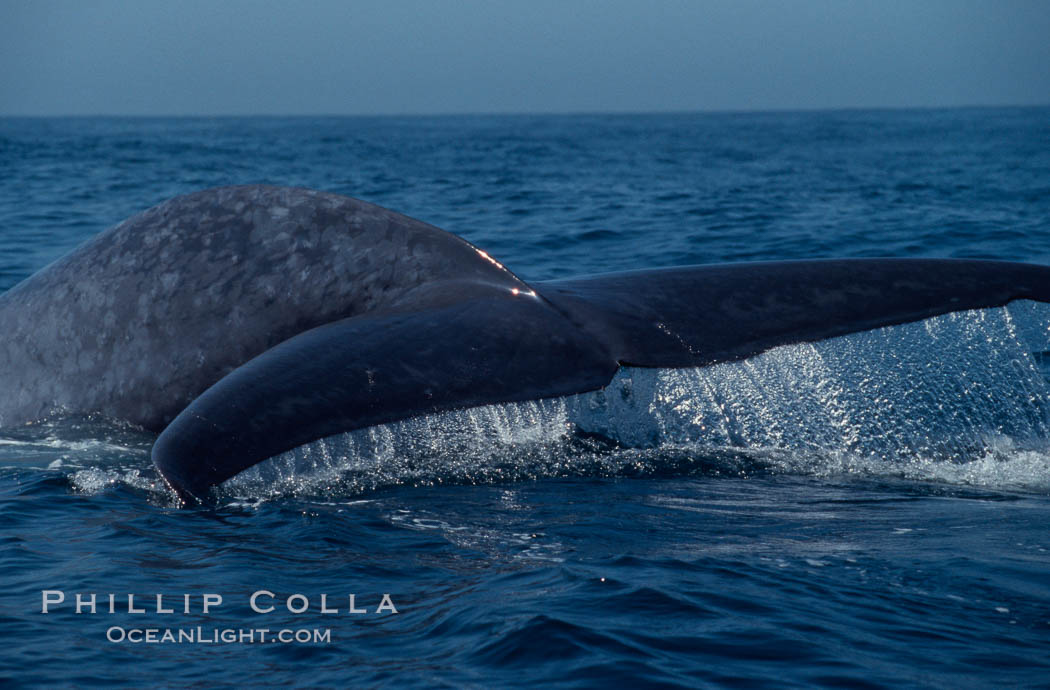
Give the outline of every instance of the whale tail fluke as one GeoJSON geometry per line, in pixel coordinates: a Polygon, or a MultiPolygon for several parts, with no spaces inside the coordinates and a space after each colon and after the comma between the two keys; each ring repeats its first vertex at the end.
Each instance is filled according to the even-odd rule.
{"type": "Polygon", "coordinates": [[[351,318],[316,328],[286,341],[240,367],[200,396],[160,435],[152,454],[159,469],[183,501],[193,502],[206,496],[210,487],[267,458],[333,434],[445,410],[582,393],[607,386],[619,366],[664,367],[703,366],[750,357],[777,346],[818,340],[927,318],[950,312],[1003,305],[1018,298],[1050,302],[1050,267],[986,261],[873,259],[700,266],[633,272],[535,284],[531,289],[498,287],[462,291],[416,311],[351,318]]]}

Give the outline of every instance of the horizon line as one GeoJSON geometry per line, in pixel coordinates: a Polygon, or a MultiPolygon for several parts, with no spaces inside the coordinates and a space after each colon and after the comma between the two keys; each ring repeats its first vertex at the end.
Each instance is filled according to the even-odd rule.
{"type": "Polygon", "coordinates": [[[964,110],[985,109],[1033,109],[1050,107],[1050,101],[1040,103],[1016,104],[911,105],[744,108],[641,110],[620,110],[478,111],[399,112],[359,113],[212,113],[85,113],[25,114],[0,113],[0,119],[88,119],[92,118],[127,119],[252,119],[331,118],[428,118],[451,117],[530,117],[547,116],[570,117],[607,116],[717,115],[840,112],[964,110]]]}

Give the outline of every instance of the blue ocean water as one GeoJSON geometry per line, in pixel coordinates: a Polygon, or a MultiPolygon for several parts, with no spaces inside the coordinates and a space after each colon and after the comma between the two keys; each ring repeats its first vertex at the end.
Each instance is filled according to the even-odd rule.
{"type": "MultiPolygon", "coordinates": [[[[1050,425],[1050,307],[1019,303],[818,343],[780,348],[752,360],[700,370],[625,370],[603,394],[443,414],[348,435],[337,449],[312,449],[223,487],[217,507],[178,510],[149,463],[150,434],[114,420],[67,417],[0,432],[0,677],[13,685],[223,687],[248,685],[457,687],[938,686],[1045,686],[1050,684],[1050,425]],[[293,631],[291,643],[221,639],[263,629],[293,631]],[[95,593],[96,613],[76,611],[75,596],[95,593]],[[44,590],[66,599],[42,614],[44,590]],[[163,641],[165,630],[196,635],[195,641],[163,641]],[[157,642],[128,639],[153,629],[157,642]],[[204,612],[205,594],[223,597],[204,612]]],[[[1050,108],[724,114],[434,117],[430,118],[0,119],[0,290],[8,288],[95,233],[171,196],[211,186],[261,182],[323,189],[372,201],[459,233],[527,280],[688,263],[847,256],[980,257],[1050,263],[1050,108]]]]}

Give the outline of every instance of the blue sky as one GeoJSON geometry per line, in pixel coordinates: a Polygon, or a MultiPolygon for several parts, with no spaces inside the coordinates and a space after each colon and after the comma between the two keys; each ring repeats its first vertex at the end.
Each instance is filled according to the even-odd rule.
{"type": "Polygon", "coordinates": [[[580,1],[574,0],[370,0],[273,2],[238,0],[0,0],[0,115],[411,114],[517,112],[616,112],[1050,104],[1050,2],[1042,0],[871,0],[580,1]]]}

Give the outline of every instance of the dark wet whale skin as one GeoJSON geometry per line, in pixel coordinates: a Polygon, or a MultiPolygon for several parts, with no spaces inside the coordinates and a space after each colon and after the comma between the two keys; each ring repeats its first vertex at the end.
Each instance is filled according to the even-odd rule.
{"type": "Polygon", "coordinates": [[[204,499],[210,487],[275,454],[332,434],[441,410],[578,393],[604,387],[620,365],[659,367],[700,366],[747,357],[779,345],[822,339],[960,310],[1001,305],[1018,298],[1050,301],[1050,268],[1016,263],[957,260],[871,259],[778,262],[684,267],[527,284],[481,250],[454,235],[393,212],[350,198],[302,189],[246,186],[209,190],[170,200],[105,232],[0,297],[0,381],[10,393],[0,398],[0,425],[15,425],[56,412],[100,413],[162,432],[152,451],[157,468],[184,502],[204,499]]]}

